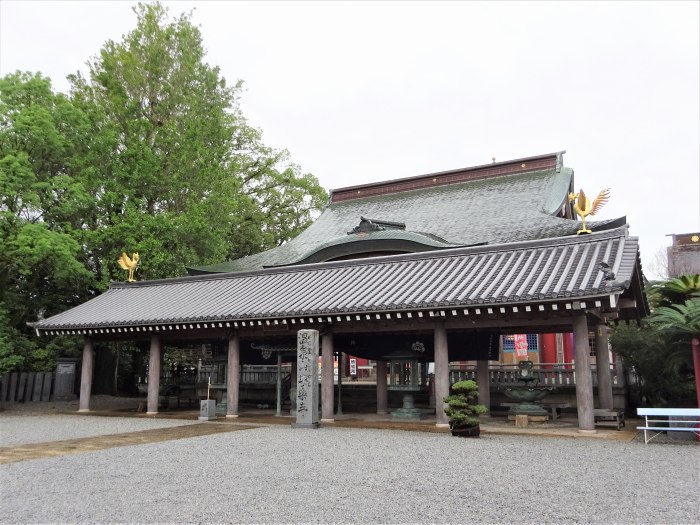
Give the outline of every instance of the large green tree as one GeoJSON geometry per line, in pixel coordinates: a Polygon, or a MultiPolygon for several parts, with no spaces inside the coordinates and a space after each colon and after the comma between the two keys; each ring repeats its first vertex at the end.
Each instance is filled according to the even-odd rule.
{"type": "Polygon", "coordinates": [[[298,234],[310,222],[313,212],[324,206],[326,194],[315,178],[289,163],[287,152],[274,150],[263,145],[260,132],[249,125],[239,108],[240,82],[229,86],[216,69],[205,62],[200,31],[185,14],[171,20],[161,4],[139,5],[135,9],[138,19],[137,27],[119,42],[108,41],[99,54],[89,62],[89,76],[72,75],[72,99],[90,118],[98,143],[87,160],[94,172],[85,185],[100,204],[89,230],[98,232],[100,251],[95,261],[110,261],[109,271],[95,265],[97,276],[114,275],[116,255],[124,249],[142,253],[141,277],[155,278],[181,274],[186,264],[206,264],[253,253],[279,244],[298,234]]]}
{"type": "Polygon", "coordinates": [[[180,276],[187,266],[214,263],[275,247],[300,233],[326,203],[327,196],[314,177],[290,162],[288,152],[265,147],[260,131],[251,126],[240,111],[241,82],[229,86],[217,68],[206,63],[201,34],[188,15],[171,17],[161,4],[138,4],[136,27],[118,42],[110,41],[88,63],[88,73],[72,75],[70,94],[54,93],[49,80],[40,74],[14,73],[0,80],[0,351],[0,370],[50,366],[52,356],[76,344],[36,339],[25,323],[65,310],[106,289],[110,281],[125,279],[116,259],[122,251],[142,254],[137,279],[180,276]]]}
{"type": "Polygon", "coordinates": [[[85,268],[83,248],[74,235],[80,217],[90,206],[90,200],[75,176],[74,158],[86,140],[86,119],[65,96],[53,93],[49,79],[37,74],[16,73],[0,79],[0,247],[0,370],[27,366],[41,369],[52,366],[52,354],[47,348],[62,349],[55,341],[39,344],[25,325],[43,315],[52,315],[86,298],[94,286],[94,276],[85,268]]]}

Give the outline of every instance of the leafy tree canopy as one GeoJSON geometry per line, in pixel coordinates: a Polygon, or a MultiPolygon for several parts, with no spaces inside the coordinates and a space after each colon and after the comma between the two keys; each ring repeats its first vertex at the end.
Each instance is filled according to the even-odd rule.
{"type": "Polygon", "coordinates": [[[241,81],[229,86],[217,68],[206,63],[201,34],[187,14],[172,18],[161,4],[138,4],[136,27],[119,42],[109,41],[88,63],[88,73],[70,75],[70,94],[55,93],[49,79],[38,73],[17,72],[0,79],[0,255],[0,370],[35,367],[47,361],[46,352],[66,352],[76,344],[70,340],[60,344],[35,339],[25,323],[65,310],[106,289],[111,280],[124,280],[116,259],[122,251],[141,253],[139,280],[183,275],[186,266],[208,264],[255,253],[284,243],[302,231],[325,204],[327,196],[315,177],[290,162],[288,152],[265,147],[260,131],[249,124],[240,111],[241,81]]]}

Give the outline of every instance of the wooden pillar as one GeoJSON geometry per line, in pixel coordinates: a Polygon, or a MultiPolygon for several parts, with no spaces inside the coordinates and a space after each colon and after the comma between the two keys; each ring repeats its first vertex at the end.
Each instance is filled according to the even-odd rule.
{"type": "Polygon", "coordinates": [[[553,364],[557,362],[557,351],[556,334],[552,333],[540,334],[540,341],[541,345],[540,350],[540,364],[544,363],[546,368],[553,368],[553,364]]]}
{"type": "Polygon", "coordinates": [[[277,366],[276,389],[276,416],[279,417],[281,416],[282,398],[282,355],[281,351],[277,353],[277,366]]]}
{"type": "Polygon", "coordinates": [[[376,393],[377,397],[377,414],[387,414],[388,410],[388,399],[387,376],[387,362],[382,360],[377,360],[377,377],[376,381],[377,389],[376,393]]]}
{"type": "Polygon", "coordinates": [[[613,403],[612,380],[610,368],[610,360],[608,346],[608,329],[605,323],[602,322],[597,324],[595,337],[596,343],[596,363],[598,386],[598,398],[600,408],[607,409],[613,409],[613,403]]]}
{"type": "Polygon", "coordinates": [[[415,387],[419,385],[419,362],[413,359],[410,363],[410,384],[415,387]]]}
{"type": "Polygon", "coordinates": [[[333,342],[333,334],[330,332],[325,332],[322,336],[321,346],[322,356],[322,409],[321,422],[334,422],[334,375],[333,342]]]}
{"type": "Polygon", "coordinates": [[[477,360],[476,369],[476,380],[478,387],[478,399],[479,403],[485,405],[488,411],[485,415],[490,415],[490,385],[489,362],[488,360],[477,360]]]}
{"type": "MultiPolygon", "coordinates": [[[[700,340],[698,337],[694,337],[691,341],[691,346],[693,358],[695,380],[696,392],[696,400],[699,409],[700,407],[700,340]]],[[[700,436],[698,436],[698,440],[700,441],[700,436]]]]}
{"type": "Polygon", "coordinates": [[[338,354],[338,359],[339,363],[338,368],[338,401],[336,413],[338,416],[343,415],[342,406],[342,386],[344,370],[344,355],[341,351],[338,354]]]}
{"type": "Polygon", "coordinates": [[[90,411],[90,404],[91,388],[93,376],[93,366],[94,360],[92,339],[89,337],[85,337],[82,361],[80,394],[79,407],[79,412],[86,412],[90,411]]]}
{"type": "Polygon", "coordinates": [[[228,344],[227,381],[227,409],[226,418],[237,418],[239,409],[240,377],[240,340],[238,334],[236,333],[229,337],[228,344]]]}
{"type": "Polygon", "coordinates": [[[147,414],[158,414],[160,373],[161,365],[161,344],[158,336],[152,335],[150,342],[149,367],[148,378],[147,414]]]}
{"type": "Polygon", "coordinates": [[[449,364],[447,335],[444,323],[439,322],[435,324],[434,333],[435,386],[436,410],[436,426],[443,427],[448,426],[448,418],[444,411],[445,405],[443,398],[449,394],[449,364]]]}
{"type": "Polygon", "coordinates": [[[298,364],[296,357],[292,362],[291,367],[291,375],[292,387],[296,388],[298,364]]]}
{"type": "Polygon", "coordinates": [[[588,329],[586,315],[582,313],[574,317],[573,322],[575,366],[575,381],[579,429],[580,432],[591,433],[595,432],[594,419],[594,407],[592,377],[589,358],[588,329]]]}
{"type": "MultiPolygon", "coordinates": [[[[571,363],[574,359],[574,335],[571,333],[563,333],[563,359],[565,363],[571,363]]],[[[566,368],[570,368],[569,364],[566,368]]]]}

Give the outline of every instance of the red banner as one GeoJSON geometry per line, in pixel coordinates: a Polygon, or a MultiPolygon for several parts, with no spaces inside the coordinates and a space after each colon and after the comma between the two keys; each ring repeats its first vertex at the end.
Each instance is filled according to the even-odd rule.
{"type": "Polygon", "coordinates": [[[514,342],[516,358],[528,358],[528,351],[527,334],[516,334],[512,337],[514,337],[514,342]]]}

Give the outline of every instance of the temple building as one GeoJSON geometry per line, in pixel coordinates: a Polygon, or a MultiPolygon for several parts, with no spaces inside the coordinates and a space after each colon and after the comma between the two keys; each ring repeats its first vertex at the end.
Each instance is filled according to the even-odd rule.
{"type": "MultiPolygon", "coordinates": [[[[536,347],[539,362],[576,362],[576,407],[581,431],[594,431],[593,407],[613,408],[606,324],[612,321],[637,321],[648,313],[637,239],[629,236],[626,218],[586,222],[592,233],[576,235],[581,228],[569,196],[574,192],[574,171],[563,166],[563,152],[333,190],[329,203],[319,218],[296,238],[277,248],[218,265],[189,268],[189,277],[113,284],[108,291],[88,302],[33,325],[39,335],[78,334],[85,336],[80,408],[89,409],[94,341],[150,341],[148,412],[157,412],[162,345],[185,342],[208,343],[226,347],[226,370],[239,370],[242,364],[260,362],[262,353],[294,349],[297,329],[314,328],[320,331],[323,369],[321,391],[322,421],[334,419],[333,355],[346,354],[376,365],[376,411],[387,412],[387,389],[395,376],[426,374],[427,368],[414,363],[432,363],[434,398],[439,400],[450,391],[450,363],[475,363],[481,401],[489,404],[489,361],[521,358],[536,347]],[[595,356],[598,399],[594,400],[592,371],[589,362],[592,347],[595,356]]],[[[239,411],[240,374],[226,373],[227,416],[235,417],[239,411]]],[[[435,403],[436,424],[447,424],[442,402],[435,403]]]]}
{"type": "Polygon", "coordinates": [[[668,276],[672,278],[678,277],[682,275],[692,275],[700,273],[700,232],[693,232],[682,234],[671,234],[672,242],[671,246],[667,248],[667,256],[668,276]]]}

